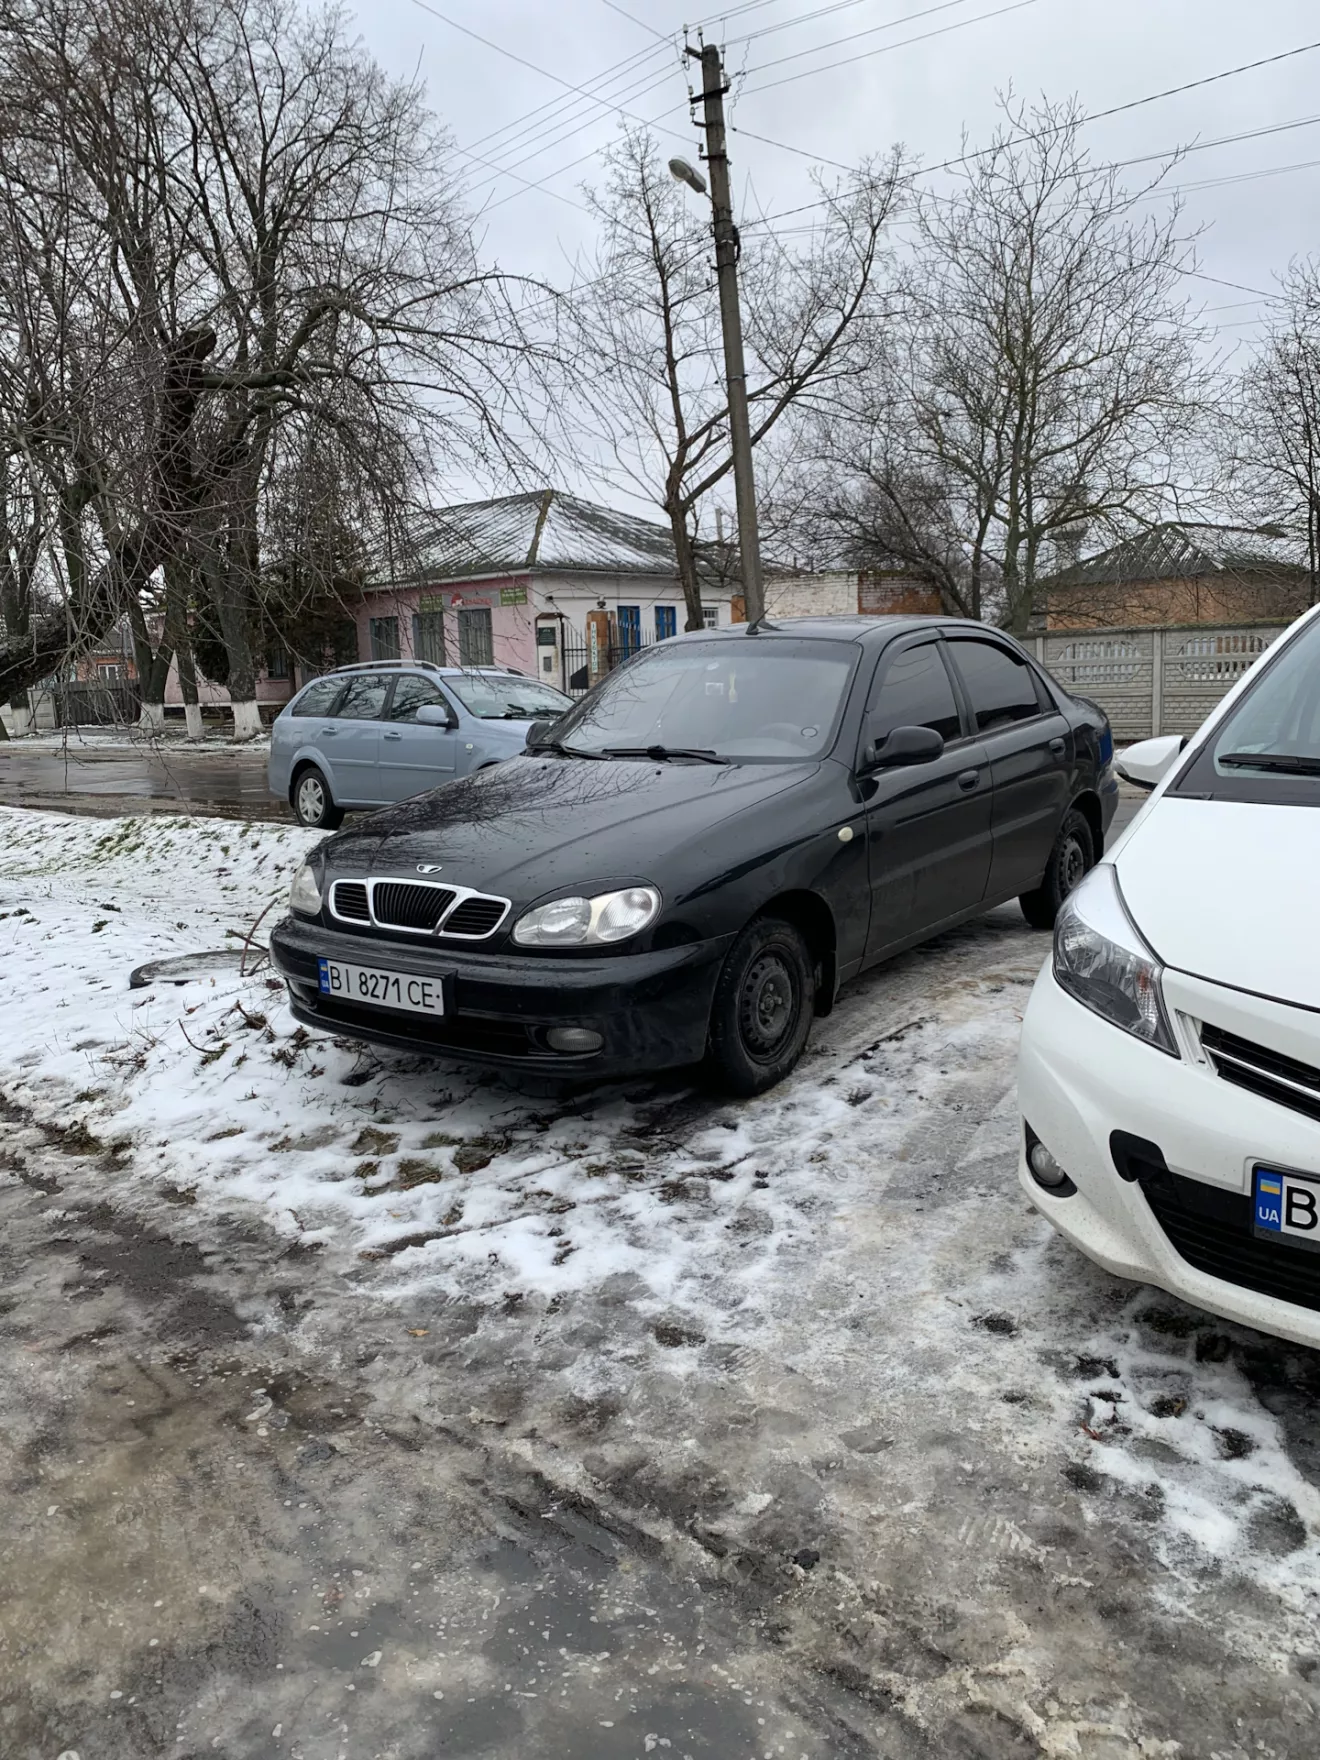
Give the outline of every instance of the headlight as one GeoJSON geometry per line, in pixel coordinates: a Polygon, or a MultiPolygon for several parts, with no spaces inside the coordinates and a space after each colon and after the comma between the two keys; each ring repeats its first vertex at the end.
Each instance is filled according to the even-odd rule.
{"type": "Polygon", "coordinates": [[[661,906],[660,892],[649,886],[627,888],[590,898],[579,896],[566,897],[528,911],[514,927],[513,941],[524,946],[572,946],[617,943],[641,931],[653,921],[661,906]]]}
{"type": "Polygon", "coordinates": [[[290,907],[300,914],[311,916],[319,915],[322,904],[322,896],[319,885],[310,864],[304,861],[295,873],[290,892],[290,907]]]}
{"type": "Polygon", "coordinates": [[[1168,1021],[1162,994],[1162,967],[1140,937],[1124,906],[1114,868],[1108,864],[1097,867],[1065,902],[1056,920],[1052,971],[1059,985],[1086,1007],[1123,1030],[1175,1057],[1179,1055],[1168,1021]]]}

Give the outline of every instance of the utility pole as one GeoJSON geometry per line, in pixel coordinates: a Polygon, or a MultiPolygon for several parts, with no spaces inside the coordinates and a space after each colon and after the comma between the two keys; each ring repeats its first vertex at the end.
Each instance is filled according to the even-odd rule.
{"type": "Polygon", "coordinates": [[[723,101],[726,85],[719,46],[707,44],[699,50],[688,46],[686,54],[702,63],[707,161],[709,165],[718,288],[721,313],[745,614],[750,625],[762,618],[765,611],[737,273],[740,240],[733,218],[723,101]]]}

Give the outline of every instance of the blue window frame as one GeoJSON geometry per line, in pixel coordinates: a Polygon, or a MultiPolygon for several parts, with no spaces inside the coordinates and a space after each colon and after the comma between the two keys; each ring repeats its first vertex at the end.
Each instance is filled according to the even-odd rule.
{"type": "Polygon", "coordinates": [[[638,652],[641,646],[641,607],[634,605],[618,605],[617,610],[617,623],[619,642],[622,657],[627,657],[638,652]]]}
{"type": "Polygon", "coordinates": [[[657,642],[673,637],[676,633],[676,607],[668,605],[655,605],[655,629],[657,642]]]}

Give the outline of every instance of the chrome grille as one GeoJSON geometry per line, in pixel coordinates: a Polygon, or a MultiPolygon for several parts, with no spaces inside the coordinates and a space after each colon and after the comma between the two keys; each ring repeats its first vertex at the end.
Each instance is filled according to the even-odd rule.
{"type": "Polygon", "coordinates": [[[357,922],[370,923],[370,915],[366,885],[362,882],[339,881],[335,883],[332,893],[332,908],[335,915],[343,919],[357,922]]]}
{"type": "Polygon", "coordinates": [[[1320,1069],[1203,1022],[1200,1030],[1201,1044],[1217,1074],[1226,1081],[1320,1121],[1320,1069]]]}
{"type": "Polygon", "coordinates": [[[499,927],[511,910],[511,901],[465,887],[387,877],[334,881],[330,891],[330,913],[333,919],[354,926],[369,927],[388,934],[426,935],[470,941],[487,940],[499,927]]]}
{"type": "Polygon", "coordinates": [[[372,909],[376,922],[381,926],[433,932],[453,901],[454,895],[451,889],[392,881],[376,881],[373,888],[372,909]]]}

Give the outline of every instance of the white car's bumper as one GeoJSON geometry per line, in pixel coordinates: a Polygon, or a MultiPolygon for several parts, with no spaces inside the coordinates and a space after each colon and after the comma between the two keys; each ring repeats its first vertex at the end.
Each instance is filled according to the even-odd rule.
{"type": "Polygon", "coordinates": [[[1085,1008],[1057,986],[1048,961],[1033,991],[1024,1021],[1019,1066],[1019,1104],[1025,1121],[1065,1170],[1077,1190],[1056,1196],[1035,1181],[1020,1150],[1019,1179],[1034,1204],[1063,1235],[1101,1266],[1123,1277],[1156,1285],[1216,1314],[1312,1347],[1320,1347],[1320,1254],[1256,1238],[1252,1230],[1252,1175],[1257,1164],[1320,1176],[1320,1121],[1222,1079],[1200,1046],[1198,1023],[1206,1022],[1312,1067],[1320,1066],[1320,1015],[1169,971],[1164,978],[1165,997],[1183,1054],[1177,1059],[1146,1045],[1085,1008]],[[1121,1178],[1110,1141],[1117,1130],[1157,1146],[1172,1178],[1121,1178]]]}

